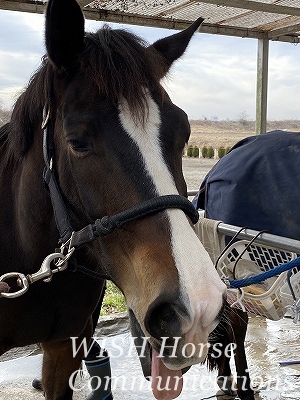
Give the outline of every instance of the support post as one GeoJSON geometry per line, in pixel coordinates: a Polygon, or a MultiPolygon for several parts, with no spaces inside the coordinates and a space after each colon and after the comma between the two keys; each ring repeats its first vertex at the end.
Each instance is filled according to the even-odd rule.
{"type": "Polygon", "coordinates": [[[267,128],[267,100],[268,78],[268,66],[269,44],[269,39],[258,39],[257,65],[257,81],[256,104],[256,134],[260,134],[266,132],[267,128]]]}

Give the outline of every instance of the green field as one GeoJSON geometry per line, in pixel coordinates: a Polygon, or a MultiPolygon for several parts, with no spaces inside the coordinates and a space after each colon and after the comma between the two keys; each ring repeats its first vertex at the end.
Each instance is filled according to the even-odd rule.
{"type": "Polygon", "coordinates": [[[103,303],[100,315],[103,316],[116,313],[128,311],[127,310],[125,299],[123,295],[119,289],[111,282],[107,280],[107,287],[103,302],[103,303]]]}

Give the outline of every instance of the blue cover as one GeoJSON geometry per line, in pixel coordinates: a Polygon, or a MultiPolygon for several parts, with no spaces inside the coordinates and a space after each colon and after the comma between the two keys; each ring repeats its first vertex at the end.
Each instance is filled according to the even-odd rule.
{"type": "Polygon", "coordinates": [[[226,223],[243,227],[247,227],[257,230],[265,230],[271,233],[300,240],[300,133],[275,130],[265,134],[246,138],[236,144],[211,170],[207,175],[201,185],[200,190],[193,202],[196,208],[205,209],[206,218],[220,220],[226,223]]]}

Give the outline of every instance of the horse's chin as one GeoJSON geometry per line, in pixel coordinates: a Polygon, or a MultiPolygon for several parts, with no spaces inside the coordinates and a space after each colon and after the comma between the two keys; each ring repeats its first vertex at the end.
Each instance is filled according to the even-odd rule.
{"type": "Polygon", "coordinates": [[[195,359],[189,358],[184,360],[180,360],[176,357],[159,357],[160,350],[158,341],[151,338],[145,344],[145,335],[140,326],[133,312],[129,312],[132,336],[134,337],[134,341],[137,348],[143,372],[144,375],[147,380],[151,380],[153,393],[156,399],[164,399],[168,400],[175,399],[181,393],[183,382],[182,375],[189,370],[190,366],[193,364],[199,363],[199,359],[195,359]],[[163,390],[164,386],[168,389],[163,390]]]}

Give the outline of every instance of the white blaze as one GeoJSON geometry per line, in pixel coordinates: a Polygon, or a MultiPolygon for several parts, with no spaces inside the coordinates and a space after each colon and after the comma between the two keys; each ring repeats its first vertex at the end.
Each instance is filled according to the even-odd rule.
{"type": "MultiPolygon", "coordinates": [[[[178,209],[169,209],[167,212],[170,223],[171,240],[173,257],[178,271],[182,293],[188,296],[190,304],[191,316],[196,319],[201,317],[201,325],[207,327],[211,324],[212,320],[216,315],[221,306],[222,302],[221,296],[216,296],[225,291],[224,286],[221,282],[213,266],[208,254],[204,249],[196,234],[190,225],[184,212],[178,209]],[[208,302],[211,302],[218,297],[218,304],[214,304],[215,314],[212,309],[206,311],[202,308],[207,308],[208,302]],[[208,288],[213,286],[216,291],[214,296],[208,288]]],[[[124,101],[119,107],[119,114],[120,120],[124,129],[140,150],[141,155],[143,159],[146,171],[152,179],[158,195],[179,194],[173,178],[163,157],[159,137],[159,132],[161,124],[160,112],[158,107],[149,94],[148,99],[149,114],[148,118],[143,127],[139,126],[132,118],[126,102],[124,101]]],[[[199,320],[194,322],[200,324],[199,320]]]]}

